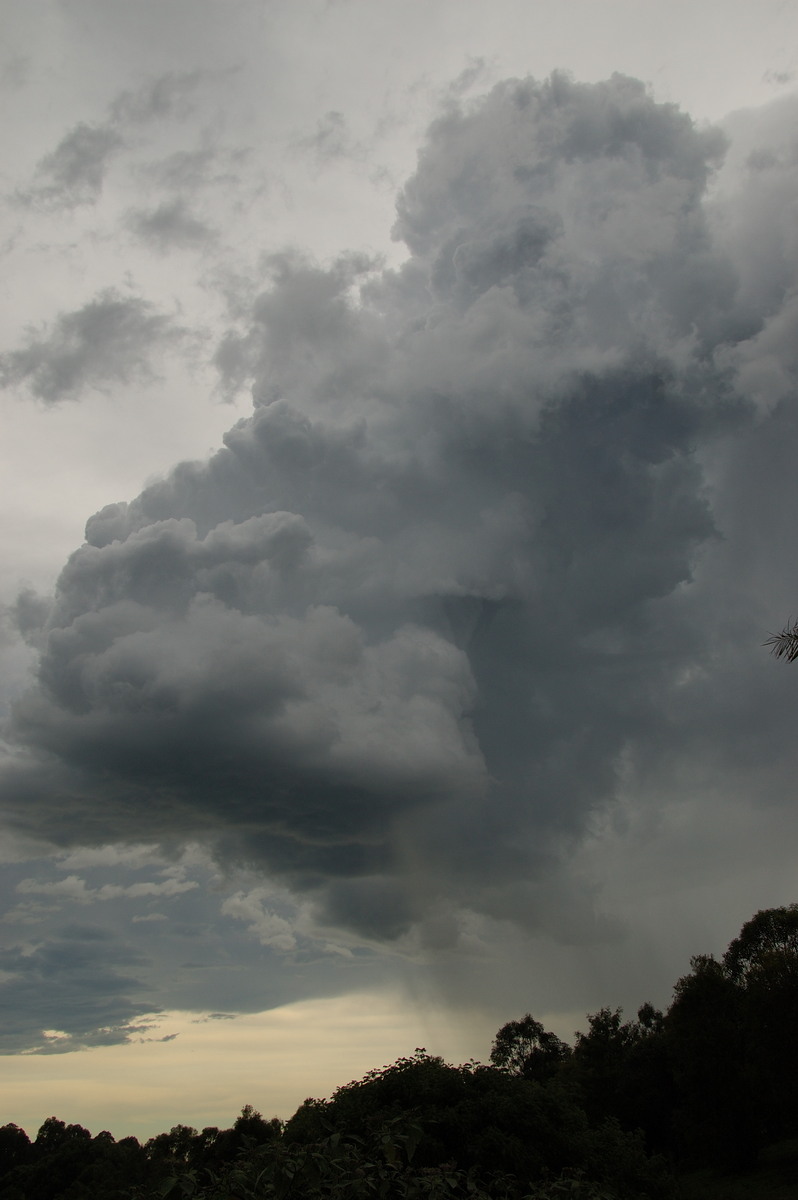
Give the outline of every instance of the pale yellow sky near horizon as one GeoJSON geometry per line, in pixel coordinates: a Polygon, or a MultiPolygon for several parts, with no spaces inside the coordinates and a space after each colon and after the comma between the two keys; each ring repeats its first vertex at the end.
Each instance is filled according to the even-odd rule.
{"type": "Polygon", "coordinates": [[[411,1053],[418,1046],[458,1064],[472,1056],[486,1062],[495,1030],[485,1016],[445,1013],[439,1008],[424,1010],[398,993],[381,991],[299,1002],[257,1014],[241,1015],[232,1020],[203,1020],[189,1012],[159,1013],[151,1042],[100,1047],[61,1054],[6,1056],[3,1061],[3,1083],[0,1124],[12,1122],[24,1128],[32,1139],[48,1115],[85,1126],[93,1135],[106,1128],[118,1139],[132,1134],[142,1140],[178,1125],[230,1127],[245,1104],[250,1104],[267,1117],[288,1118],[307,1096],[327,1097],[339,1086],[411,1053]],[[157,1039],[170,1034],[178,1035],[167,1044],[157,1039]]]}

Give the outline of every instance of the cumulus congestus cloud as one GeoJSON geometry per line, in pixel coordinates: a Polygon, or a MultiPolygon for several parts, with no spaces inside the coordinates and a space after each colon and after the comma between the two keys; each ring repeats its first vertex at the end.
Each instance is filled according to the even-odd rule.
{"type": "MultiPolygon", "coordinates": [[[[712,587],[693,583],[704,559],[732,537],[718,462],[752,430],[767,379],[788,390],[796,367],[787,347],[791,300],[753,287],[754,270],[715,233],[705,194],[726,142],[624,77],[589,86],[556,77],[545,83],[509,81],[472,106],[448,109],[430,130],[415,174],[400,194],[395,232],[408,248],[407,262],[394,272],[349,255],[325,270],[292,253],[271,259],[269,284],[220,344],[217,361],[226,383],[251,382],[256,405],[208,463],[185,463],[130,502],[110,505],[88,521],[86,542],[68,561],[47,614],[36,686],[16,706],[4,788],[7,817],[28,834],[79,844],[187,838],[207,843],[219,860],[254,868],[308,899],[321,923],[384,940],[431,921],[445,942],[441,910],[460,908],[530,927],[548,919],[541,888],[554,889],[591,815],[612,801],[632,771],[655,772],[685,736],[682,711],[707,738],[720,701],[705,673],[718,652],[712,587]]],[[[289,928],[240,896],[229,912],[277,943],[292,944],[289,928]]]]}

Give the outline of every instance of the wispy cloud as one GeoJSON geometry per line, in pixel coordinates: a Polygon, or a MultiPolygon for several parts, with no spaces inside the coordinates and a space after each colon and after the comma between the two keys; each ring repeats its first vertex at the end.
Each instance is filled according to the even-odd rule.
{"type": "Polygon", "coordinates": [[[318,120],[314,132],[294,140],[293,146],[296,151],[310,154],[320,164],[341,158],[354,159],[364,159],[368,153],[367,147],[350,133],[346,118],[341,111],[331,110],[318,120]]]}
{"type": "Polygon", "coordinates": [[[106,120],[91,124],[81,121],[68,131],[53,150],[41,158],[36,167],[34,179],[28,188],[19,190],[16,195],[17,203],[54,210],[74,208],[95,203],[100,197],[109,163],[128,145],[131,131],[152,121],[185,117],[191,110],[190,96],[203,78],[204,72],[195,71],[187,74],[169,73],[143,85],[137,90],[123,92],[111,103],[106,120]]]}
{"type": "Polygon", "coordinates": [[[79,309],[62,313],[51,323],[28,329],[23,346],[0,355],[0,388],[23,386],[33,395],[48,404],[76,398],[87,388],[103,389],[113,383],[124,383],[134,380],[150,383],[155,377],[154,362],[158,352],[181,341],[186,333],[171,316],[158,311],[153,304],[141,298],[109,288],[100,292],[79,309]]]}
{"type": "Polygon", "coordinates": [[[196,217],[184,200],[178,198],[170,201],[165,201],[156,207],[148,210],[137,209],[128,214],[127,225],[137,237],[161,253],[172,249],[199,249],[210,244],[215,237],[212,228],[196,217]]]}
{"type": "Polygon", "coordinates": [[[89,887],[85,880],[75,875],[70,875],[64,879],[53,882],[41,882],[31,878],[24,879],[17,884],[17,891],[22,894],[40,895],[58,899],[62,898],[81,905],[86,905],[120,898],[137,899],[158,897],[162,898],[175,896],[197,888],[199,884],[195,881],[172,878],[157,882],[153,881],[139,882],[127,885],[105,884],[96,888],[89,887]]]}

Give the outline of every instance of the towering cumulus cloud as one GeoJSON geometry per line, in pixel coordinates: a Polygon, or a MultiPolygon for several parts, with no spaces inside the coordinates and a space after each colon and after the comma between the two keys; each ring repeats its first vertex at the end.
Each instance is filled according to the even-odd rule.
{"type": "Polygon", "coordinates": [[[738,468],[794,382],[794,247],[773,221],[760,247],[737,253],[734,229],[750,226],[795,167],[767,159],[749,166],[748,200],[722,221],[707,208],[706,191],[727,147],[720,132],[699,129],[675,106],[657,104],[628,77],[586,86],[555,75],[548,82],[507,81],[471,107],[448,109],[431,128],[415,173],[399,196],[395,233],[409,251],[401,268],[387,271],[353,255],[324,270],[293,253],[271,259],[267,286],[219,345],[216,363],[229,385],[252,384],[255,411],[232,428],[209,463],[184,463],[129,503],[111,504],[88,521],[86,541],[65,566],[43,629],[37,683],[16,707],[4,792],[9,821],[59,844],[192,840],[206,843],[221,862],[246,865],[307,898],[321,923],[384,939],[433,925],[443,939],[440,912],[466,910],[535,927],[546,882],[556,879],[591,818],[636,777],[642,790],[674,752],[711,738],[726,687],[710,673],[719,651],[715,598],[732,574],[733,515],[723,473],[738,468]],[[782,287],[756,282],[766,255],[778,258],[782,287]],[[701,564],[713,556],[715,576],[700,584],[701,564]]]}

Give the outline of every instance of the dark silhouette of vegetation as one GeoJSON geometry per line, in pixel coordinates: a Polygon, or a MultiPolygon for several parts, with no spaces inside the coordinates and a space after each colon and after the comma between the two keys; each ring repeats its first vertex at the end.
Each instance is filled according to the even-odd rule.
{"type": "Polygon", "coordinates": [[[287,1122],[268,1120],[247,1105],[229,1130],[178,1125],[142,1144],[47,1118],[33,1141],[15,1124],[0,1127],[0,1200],[324,1200],[605,1200],[665,1200],[669,1197],[793,1196],[798,1188],[798,1124],[798,904],[761,911],[748,921],[720,959],[704,954],[692,959],[690,972],[676,983],[671,1006],[665,1014],[644,1003],[634,1020],[624,1020],[620,1009],[603,1008],[590,1015],[571,1048],[528,1013],[498,1030],[488,1064],[451,1065],[421,1050],[341,1087],[328,1100],[308,1099],[287,1122]]]}
{"type": "Polygon", "coordinates": [[[554,1076],[571,1053],[571,1048],[553,1033],[545,1030],[541,1023],[534,1019],[529,1013],[522,1018],[508,1023],[498,1031],[490,1056],[491,1062],[496,1066],[504,1068],[525,1078],[544,1082],[554,1076]]]}
{"type": "Polygon", "coordinates": [[[771,653],[777,658],[786,658],[789,663],[798,659],[798,620],[789,623],[780,633],[770,636],[763,645],[771,647],[771,653]]]}

